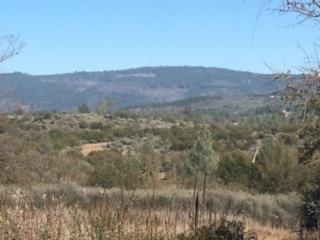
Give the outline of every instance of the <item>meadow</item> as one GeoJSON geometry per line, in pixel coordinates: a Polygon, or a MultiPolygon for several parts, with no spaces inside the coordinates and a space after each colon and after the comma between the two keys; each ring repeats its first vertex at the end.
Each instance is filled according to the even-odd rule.
{"type": "Polygon", "coordinates": [[[296,209],[299,203],[299,198],[296,194],[286,195],[273,195],[267,194],[255,195],[240,191],[238,192],[223,190],[209,190],[205,200],[201,199],[202,192],[184,189],[168,188],[157,190],[139,190],[127,191],[116,188],[112,189],[81,187],[75,184],[60,184],[56,185],[41,185],[24,188],[2,186],[0,191],[1,207],[1,225],[0,232],[2,239],[177,239],[183,234],[187,234],[194,231],[199,226],[217,226],[224,221],[238,221],[244,223],[246,234],[254,233],[261,239],[291,239],[294,235],[290,232],[297,228],[296,209]],[[199,201],[198,210],[195,201],[199,201]]]}
{"type": "Polygon", "coordinates": [[[156,116],[144,117],[126,112],[103,114],[55,113],[42,113],[2,115],[0,130],[1,162],[6,170],[0,173],[0,239],[182,239],[186,240],[203,239],[296,239],[301,232],[299,209],[301,204],[300,190],[308,185],[309,178],[318,171],[318,165],[302,167],[298,161],[298,139],[294,134],[299,127],[299,122],[294,119],[287,119],[282,116],[246,117],[236,119],[195,119],[188,117],[156,116]]]}

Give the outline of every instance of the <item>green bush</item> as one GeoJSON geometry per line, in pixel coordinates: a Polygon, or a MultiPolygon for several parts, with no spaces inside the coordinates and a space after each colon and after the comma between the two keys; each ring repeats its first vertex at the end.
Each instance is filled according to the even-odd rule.
{"type": "Polygon", "coordinates": [[[223,184],[227,185],[233,183],[235,183],[241,186],[247,187],[249,183],[250,177],[250,171],[252,167],[252,164],[248,155],[242,152],[238,151],[233,152],[221,154],[220,159],[216,173],[217,177],[221,180],[223,184]]]}
{"type": "Polygon", "coordinates": [[[116,187],[122,187],[130,189],[136,188],[140,182],[140,177],[141,167],[139,161],[132,159],[125,159],[119,152],[115,151],[111,151],[105,150],[106,151],[95,152],[91,153],[88,157],[88,162],[92,165],[92,170],[89,177],[89,185],[109,188],[116,187]]]}
{"type": "Polygon", "coordinates": [[[290,147],[283,144],[279,141],[271,139],[266,139],[268,140],[263,141],[262,146],[257,156],[256,162],[253,166],[250,177],[250,187],[260,192],[278,193],[282,193],[296,191],[304,185],[306,178],[304,175],[304,168],[299,165],[298,160],[298,155],[295,149],[290,147]]]}
{"type": "Polygon", "coordinates": [[[79,128],[84,129],[89,128],[89,124],[87,122],[83,121],[82,120],[79,124],[79,128]]]}
{"type": "Polygon", "coordinates": [[[300,207],[301,211],[302,223],[305,229],[315,231],[313,230],[318,230],[319,232],[320,216],[320,177],[319,175],[309,189],[303,192],[302,201],[302,203],[300,207]]]}
{"type": "Polygon", "coordinates": [[[65,148],[69,146],[70,147],[78,145],[79,142],[77,136],[73,132],[69,132],[61,129],[52,129],[51,131],[50,129],[49,135],[53,142],[55,148],[57,149],[61,149],[65,148]]]}
{"type": "Polygon", "coordinates": [[[178,236],[178,240],[245,240],[245,231],[244,233],[245,228],[243,223],[242,222],[234,221],[223,221],[218,227],[212,226],[214,225],[208,226],[204,226],[197,230],[193,233],[187,236],[183,234],[178,236]]]}
{"type": "Polygon", "coordinates": [[[109,133],[107,134],[99,130],[85,130],[78,133],[79,138],[88,142],[103,142],[112,138],[111,133],[109,133]]]}
{"type": "Polygon", "coordinates": [[[94,130],[103,130],[104,128],[103,124],[100,122],[93,122],[90,124],[90,128],[94,130]]]}
{"type": "Polygon", "coordinates": [[[90,113],[90,109],[86,104],[82,104],[82,105],[78,107],[78,112],[83,114],[90,113]]]}

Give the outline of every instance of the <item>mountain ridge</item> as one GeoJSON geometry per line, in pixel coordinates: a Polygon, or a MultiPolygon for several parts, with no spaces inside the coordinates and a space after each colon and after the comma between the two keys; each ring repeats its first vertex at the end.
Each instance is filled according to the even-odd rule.
{"type": "MultiPolygon", "coordinates": [[[[157,66],[153,67],[141,67],[122,70],[100,71],[89,72],[85,71],[70,73],[42,75],[34,75],[17,72],[0,74],[0,88],[2,92],[8,93],[13,102],[25,105],[34,110],[40,110],[47,111],[51,110],[66,111],[75,111],[80,104],[88,104],[93,110],[100,99],[110,99],[115,100],[116,106],[119,109],[144,105],[171,102],[201,96],[220,96],[224,97],[233,96],[244,96],[254,94],[266,94],[274,91],[282,85],[272,81],[273,77],[271,74],[262,74],[245,71],[232,70],[224,68],[192,66],[157,66]]],[[[0,101],[0,110],[4,111],[14,108],[11,106],[6,109],[0,101]]]]}

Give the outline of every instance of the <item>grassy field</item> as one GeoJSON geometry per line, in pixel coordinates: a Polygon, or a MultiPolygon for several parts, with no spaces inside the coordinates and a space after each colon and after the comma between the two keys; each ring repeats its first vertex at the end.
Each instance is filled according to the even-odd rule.
{"type": "Polygon", "coordinates": [[[24,188],[2,186],[0,190],[1,209],[0,220],[1,224],[0,233],[3,239],[177,239],[179,234],[193,231],[195,223],[199,226],[211,224],[218,225],[223,219],[244,221],[246,228],[246,232],[256,232],[260,239],[292,239],[292,231],[296,226],[296,208],[299,202],[299,197],[295,195],[255,195],[243,192],[236,192],[219,189],[207,191],[205,200],[201,199],[203,192],[194,190],[169,188],[152,190],[144,189],[125,191],[117,188],[111,189],[81,187],[75,184],[60,184],[56,185],[40,185],[24,188]],[[195,201],[199,201],[199,208],[195,210],[195,201]],[[195,222],[196,214],[198,223],[195,222]]]}
{"type": "Polygon", "coordinates": [[[101,115],[96,114],[40,113],[25,115],[0,115],[0,160],[5,171],[0,173],[0,239],[98,239],[199,240],[203,238],[191,236],[206,227],[210,227],[210,231],[230,223],[239,223],[248,237],[253,232],[256,238],[240,238],[245,240],[254,239],[278,239],[287,240],[296,239],[299,226],[298,210],[301,201],[298,192],[304,185],[307,179],[303,168],[298,165],[297,138],[293,134],[299,126],[295,119],[288,119],[278,116],[201,121],[180,118],[164,117],[144,117],[124,112],[120,113],[101,115]],[[251,162],[258,146],[258,142],[262,146],[255,162],[251,162]]]}

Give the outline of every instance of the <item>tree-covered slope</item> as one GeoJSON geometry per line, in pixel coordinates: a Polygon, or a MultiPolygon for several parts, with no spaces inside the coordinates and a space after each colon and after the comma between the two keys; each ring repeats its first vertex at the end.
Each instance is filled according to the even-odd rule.
{"type": "MultiPolygon", "coordinates": [[[[9,98],[17,103],[29,106],[35,110],[54,110],[65,111],[74,110],[81,104],[85,103],[94,108],[100,99],[111,99],[115,101],[117,108],[139,106],[148,104],[169,102],[202,96],[226,97],[233,96],[241,96],[253,94],[262,94],[269,93],[275,90],[279,87],[278,83],[272,81],[272,76],[247,72],[243,72],[217,68],[193,67],[146,67],[134,69],[115,71],[91,72],[78,72],[65,74],[45,75],[31,75],[19,73],[0,74],[0,88],[2,92],[5,92],[7,97],[1,101],[8,102],[9,98]]],[[[2,103],[0,111],[6,110],[5,104],[2,103]]]]}

